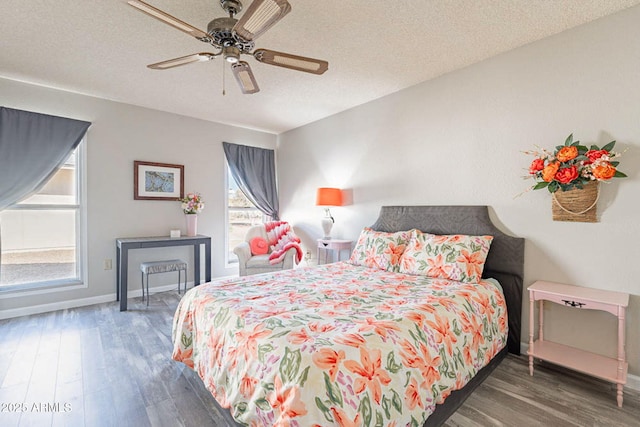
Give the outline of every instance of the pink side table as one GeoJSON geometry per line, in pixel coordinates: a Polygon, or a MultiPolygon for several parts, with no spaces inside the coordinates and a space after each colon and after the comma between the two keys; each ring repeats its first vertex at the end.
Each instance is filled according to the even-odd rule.
{"type": "Polygon", "coordinates": [[[628,367],[625,354],[625,313],[629,298],[628,294],[543,281],[537,281],[528,288],[530,300],[530,311],[529,322],[530,326],[529,343],[529,372],[533,375],[533,359],[537,358],[587,374],[617,384],[617,401],[618,407],[622,407],[623,399],[623,388],[626,383],[628,367]],[[579,309],[603,310],[610,313],[618,318],[618,341],[617,358],[611,358],[554,342],[544,340],[543,327],[543,300],[579,309]],[[538,339],[534,341],[534,301],[539,301],[539,326],[538,339]]]}
{"type": "Polygon", "coordinates": [[[337,251],[337,261],[340,261],[343,250],[346,254],[346,259],[348,259],[350,255],[353,242],[352,240],[326,239],[318,239],[317,254],[318,264],[324,264],[333,262],[333,251],[337,251]]]}

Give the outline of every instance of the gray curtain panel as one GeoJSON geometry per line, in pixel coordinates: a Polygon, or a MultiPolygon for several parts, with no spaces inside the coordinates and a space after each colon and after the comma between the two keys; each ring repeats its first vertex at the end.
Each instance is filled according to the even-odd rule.
{"type": "Polygon", "coordinates": [[[245,196],[262,212],[273,220],[279,220],[279,204],[276,180],[275,165],[275,154],[272,150],[223,142],[223,147],[232,176],[245,196]]]}
{"type": "Polygon", "coordinates": [[[0,210],[18,202],[38,190],[62,166],[64,162],[81,141],[91,123],[77,120],[0,107],[0,210]]]}
{"type": "MultiPolygon", "coordinates": [[[[91,123],[77,120],[0,107],[0,211],[16,203],[39,190],[62,165],[82,139],[91,123]]],[[[1,251],[1,233],[0,235],[0,255],[1,251]]]]}

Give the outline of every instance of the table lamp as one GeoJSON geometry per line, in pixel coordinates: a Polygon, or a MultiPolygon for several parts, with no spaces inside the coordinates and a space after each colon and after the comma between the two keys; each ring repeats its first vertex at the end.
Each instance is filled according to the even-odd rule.
{"type": "Polygon", "coordinates": [[[318,188],[317,193],[316,206],[325,206],[325,216],[322,220],[321,223],[324,234],[323,239],[327,240],[331,239],[330,232],[335,221],[330,212],[329,206],[342,206],[343,203],[342,190],[335,188],[318,188]]]}

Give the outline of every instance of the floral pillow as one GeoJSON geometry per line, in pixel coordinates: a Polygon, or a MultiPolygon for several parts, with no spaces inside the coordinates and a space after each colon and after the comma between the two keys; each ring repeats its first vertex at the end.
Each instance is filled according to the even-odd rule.
{"type": "Polygon", "coordinates": [[[365,227],[362,231],[356,244],[349,261],[351,264],[381,269],[394,272],[398,271],[400,259],[412,235],[412,231],[403,231],[392,233],[375,231],[370,228],[365,227]]]}
{"type": "Polygon", "coordinates": [[[435,235],[415,230],[400,260],[399,271],[401,273],[447,279],[460,282],[478,283],[481,279],[485,261],[494,236],[446,235],[435,235]]]}

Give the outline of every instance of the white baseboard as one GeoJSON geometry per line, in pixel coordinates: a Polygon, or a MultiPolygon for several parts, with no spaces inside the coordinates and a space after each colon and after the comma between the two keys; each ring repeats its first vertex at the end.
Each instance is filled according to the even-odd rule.
{"type": "MultiPolygon", "coordinates": [[[[0,320],[55,311],[116,301],[116,293],[107,295],[71,300],[13,309],[0,310],[0,320]]],[[[177,290],[177,283],[168,285],[154,287],[150,288],[150,293],[162,292],[174,290],[177,290]]],[[[128,298],[141,297],[143,293],[141,289],[128,291],[128,298]]],[[[187,289],[193,287],[193,282],[188,282],[187,289]]]]}
{"type": "MultiPolygon", "coordinates": [[[[627,377],[627,382],[625,385],[625,387],[633,390],[640,391],[640,376],[639,376],[628,374],[627,377]]],[[[528,349],[528,343],[521,342],[521,354],[526,356],[528,349]]]]}
{"type": "Polygon", "coordinates": [[[113,294],[114,295],[109,295],[64,301],[27,307],[23,307],[14,309],[0,310],[0,319],[5,319],[30,315],[54,311],[78,307],[97,304],[114,301],[117,295],[113,294]]]}

